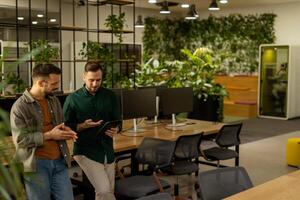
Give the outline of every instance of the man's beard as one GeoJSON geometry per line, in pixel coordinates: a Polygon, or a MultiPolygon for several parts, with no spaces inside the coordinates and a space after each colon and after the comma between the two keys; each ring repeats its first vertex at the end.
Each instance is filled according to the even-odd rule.
{"type": "Polygon", "coordinates": [[[54,89],[50,91],[46,91],[45,94],[47,96],[53,96],[60,91],[58,91],[58,88],[57,88],[55,89],[54,89]]]}

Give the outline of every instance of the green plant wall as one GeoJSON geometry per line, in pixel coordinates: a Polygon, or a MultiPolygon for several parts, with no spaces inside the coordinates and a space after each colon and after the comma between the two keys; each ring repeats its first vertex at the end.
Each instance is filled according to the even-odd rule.
{"type": "Polygon", "coordinates": [[[258,70],[258,50],[260,44],[275,43],[275,35],[274,24],[276,15],[268,13],[259,15],[250,15],[244,16],[239,14],[235,14],[219,18],[211,16],[203,20],[177,20],[150,18],[145,18],[145,27],[143,39],[144,49],[144,59],[147,60],[154,55],[159,55],[160,60],[180,60],[184,57],[179,50],[185,48],[193,50],[199,47],[207,47],[211,49],[215,52],[214,58],[219,64],[218,72],[227,74],[231,73],[246,74],[250,74],[258,70]]]}

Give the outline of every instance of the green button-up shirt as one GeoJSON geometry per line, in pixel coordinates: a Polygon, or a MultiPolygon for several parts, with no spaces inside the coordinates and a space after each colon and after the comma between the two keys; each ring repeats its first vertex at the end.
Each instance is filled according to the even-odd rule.
{"type": "MultiPolygon", "coordinates": [[[[75,92],[68,96],[64,104],[64,108],[63,108],[65,120],[66,125],[70,126],[72,130],[77,131],[77,124],[83,123],[86,119],[91,119],[94,121],[103,120],[103,124],[108,121],[116,120],[121,119],[121,114],[118,99],[114,92],[108,89],[103,88],[99,88],[95,95],[90,94],[84,86],[75,92]]],[[[107,163],[111,163],[115,160],[113,146],[113,142],[112,138],[104,134],[97,134],[97,132],[101,126],[97,127],[86,129],[78,133],[78,138],[74,145],[74,155],[84,155],[90,159],[104,164],[106,156],[107,163]]]]}

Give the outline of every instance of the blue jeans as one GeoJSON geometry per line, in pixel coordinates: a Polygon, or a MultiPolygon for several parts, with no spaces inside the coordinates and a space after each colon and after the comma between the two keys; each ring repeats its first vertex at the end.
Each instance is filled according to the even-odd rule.
{"type": "Polygon", "coordinates": [[[37,159],[36,163],[37,171],[24,174],[25,185],[27,196],[29,200],[50,200],[52,196],[56,200],[74,200],[71,182],[69,177],[65,161],[62,157],[61,159],[52,160],[42,159],[37,159]]]}

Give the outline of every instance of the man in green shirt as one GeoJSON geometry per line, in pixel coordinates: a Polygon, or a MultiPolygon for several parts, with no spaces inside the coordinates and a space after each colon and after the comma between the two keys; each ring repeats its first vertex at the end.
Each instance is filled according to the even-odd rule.
{"type": "Polygon", "coordinates": [[[64,111],[65,123],[78,133],[78,138],[74,144],[74,158],[85,173],[93,186],[94,186],[96,194],[96,200],[115,200],[114,193],[114,181],[115,177],[113,141],[112,136],[118,132],[117,128],[113,128],[107,131],[103,134],[97,134],[98,130],[104,123],[104,122],[121,119],[120,109],[117,97],[113,91],[101,87],[103,71],[98,62],[88,62],[85,66],[83,77],[85,83],[83,87],[70,95],[67,98],[64,105],[64,111]]]}

